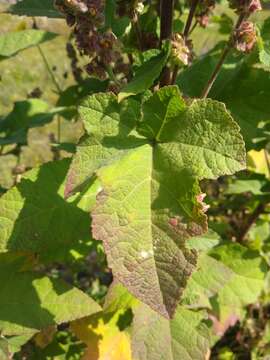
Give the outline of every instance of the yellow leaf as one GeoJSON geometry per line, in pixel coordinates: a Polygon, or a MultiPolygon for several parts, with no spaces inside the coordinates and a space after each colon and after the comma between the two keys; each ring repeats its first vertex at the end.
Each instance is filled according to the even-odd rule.
{"type": "Polygon", "coordinates": [[[264,174],[267,178],[269,175],[268,166],[267,162],[267,158],[269,158],[269,156],[265,151],[263,148],[262,150],[258,151],[252,150],[248,152],[248,156],[247,160],[248,164],[248,169],[252,170],[258,173],[264,174]]]}
{"type": "Polygon", "coordinates": [[[125,331],[120,331],[117,325],[120,316],[126,311],[121,310],[114,313],[105,313],[101,312],[90,317],[74,321],[71,325],[71,329],[78,338],[85,343],[88,347],[82,360],[132,360],[131,352],[131,348],[129,336],[125,331]]]}
{"type": "Polygon", "coordinates": [[[98,357],[95,358],[91,346],[89,346],[84,355],[82,360],[97,360],[95,359],[102,360],[132,360],[130,340],[128,333],[118,331],[118,334],[108,335],[99,341],[99,347],[98,351],[99,351],[98,357]]]}

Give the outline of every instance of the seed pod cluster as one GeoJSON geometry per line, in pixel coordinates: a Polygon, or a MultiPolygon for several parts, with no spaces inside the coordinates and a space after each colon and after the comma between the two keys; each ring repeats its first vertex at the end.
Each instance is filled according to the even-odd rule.
{"type": "Polygon", "coordinates": [[[262,9],[262,8],[260,0],[230,0],[229,3],[230,3],[230,7],[235,10],[238,14],[243,13],[243,12],[249,15],[257,11],[263,10],[262,9]]]}
{"type": "Polygon", "coordinates": [[[234,9],[236,13],[243,17],[243,20],[240,25],[234,32],[232,39],[235,48],[239,51],[245,53],[249,53],[254,47],[257,41],[256,30],[254,23],[248,20],[249,16],[255,12],[262,10],[262,8],[260,0],[230,0],[230,7],[234,9]]]}
{"type": "MultiPolygon", "coordinates": [[[[72,27],[77,46],[81,54],[89,57],[90,61],[86,66],[86,70],[89,75],[97,77],[104,80],[107,76],[106,68],[114,66],[117,63],[121,62],[121,55],[118,46],[117,40],[113,33],[109,30],[104,30],[104,20],[105,0],[55,0],[55,5],[65,16],[68,25],[72,27]]],[[[74,53],[71,54],[72,50],[69,46],[69,54],[74,57],[74,53]]]]}
{"type": "Polygon", "coordinates": [[[201,0],[203,1],[199,2],[198,8],[196,14],[196,20],[200,26],[204,28],[207,27],[207,26],[209,22],[209,17],[212,11],[214,10],[215,6],[215,0],[201,0]]]}

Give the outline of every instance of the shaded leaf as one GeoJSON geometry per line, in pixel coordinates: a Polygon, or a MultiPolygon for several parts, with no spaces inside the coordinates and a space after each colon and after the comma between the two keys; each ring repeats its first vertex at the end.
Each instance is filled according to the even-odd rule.
{"type": "Polygon", "coordinates": [[[56,9],[53,4],[53,0],[21,0],[23,1],[19,1],[15,4],[9,7],[8,12],[12,13],[12,14],[28,16],[43,16],[51,18],[62,18],[62,16],[56,9]]]}
{"type": "Polygon", "coordinates": [[[243,307],[256,301],[262,290],[264,285],[264,280],[269,267],[257,251],[250,250],[239,244],[227,243],[212,250],[209,255],[221,262],[233,272],[233,275],[229,281],[212,300],[215,313],[223,320],[224,316],[232,313],[237,316],[241,313],[243,307]]]}
{"type": "Polygon", "coordinates": [[[257,41],[259,53],[259,58],[261,63],[269,68],[270,64],[270,18],[269,18],[267,19],[266,19],[261,30],[257,29],[258,33],[257,37],[257,41]]]}
{"type": "Polygon", "coordinates": [[[43,261],[56,261],[64,260],[70,257],[71,250],[75,250],[79,252],[87,250],[91,239],[89,234],[90,222],[88,213],[78,207],[76,198],[69,202],[65,201],[63,197],[65,177],[70,163],[69,159],[56,162],[52,162],[30,171],[23,176],[20,183],[15,187],[6,192],[0,199],[0,251],[28,251],[37,253],[43,261]]]}
{"type": "Polygon", "coordinates": [[[99,305],[81,291],[66,284],[58,280],[48,278],[27,271],[23,271],[23,259],[9,254],[1,254],[0,271],[1,288],[0,305],[0,325],[1,333],[5,335],[30,335],[44,328],[54,324],[59,324],[87,316],[100,311],[99,305]]]}
{"type": "Polygon", "coordinates": [[[41,30],[28,29],[23,31],[5,33],[0,35],[0,60],[16,55],[20,51],[53,39],[57,36],[57,34],[41,30]]]}
{"type": "Polygon", "coordinates": [[[220,243],[221,239],[219,235],[217,233],[210,229],[209,228],[207,233],[201,236],[197,237],[191,237],[187,242],[187,247],[191,249],[193,248],[199,251],[206,251],[214,247],[220,243]]]}
{"type": "Polygon", "coordinates": [[[22,101],[15,102],[13,110],[4,118],[0,122],[0,133],[3,132],[5,133],[5,137],[0,137],[0,143],[4,145],[16,143],[23,144],[27,143],[27,132],[29,128],[37,127],[45,125],[53,120],[55,115],[63,115],[70,112],[69,108],[63,107],[58,107],[50,109],[47,103],[42,100],[38,99],[30,99],[22,101]]]}
{"type": "Polygon", "coordinates": [[[218,293],[229,281],[233,275],[232,271],[221,262],[205,254],[199,256],[197,268],[191,277],[185,290],[183,299],[183,303],[196,307],[202,308],[203,307],[210,307],[209,299],[218,293]]]}

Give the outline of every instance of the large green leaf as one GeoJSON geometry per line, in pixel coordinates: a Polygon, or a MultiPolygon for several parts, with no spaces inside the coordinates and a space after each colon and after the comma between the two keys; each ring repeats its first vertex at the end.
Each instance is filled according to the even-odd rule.
{"type": "Polygon", "coordinates": [[[132,339],[132,347],[134,358],[140,360],[194,360],[202,360],[206,359],[210,348],[210,332],[208,328],[203,322],[204,316],[204,312],[197,312],[186,309],[179,306],[172,320],[166,319],[143,304],[135,309],[131,335],[132,339]]]}
{"type": "Polygon", "coordinates": [[[221,319],[226,313],[237,315],[241,313],[243,307],[256,301],[262,290],[264,285],[264,280],[269,267],[257,251],[250,250],[238,244],[228,243],[211,250],[210,255],[223,264],[233,273],[229,281],[219,292],[213,299],[213,304],[217,314],[221,319]]]}
{"type": "Polygon", "coordinates": [[[27,29],[29,30],[24,30],[15,32],[11,32],[5,33],[0,35],[0,60],[16,55],[20,51],[53,39],[57,36],[57,34],[41,30],[27,29]]]}
{"type": "Polygon", "coordinates": [[[1,284],[0,295],[0,330],[2,335],[24,335],[34,333],[51,325],[63,323],[87,316],[100,311],[100,307],[90,297],[79,290],[58,280],[48,278],[28,271],[24,271],[25,264],[23,258],[8,254],[0,254],[0,280],[1,284]]]}
{"type": "Polygon", "coordinates": [[[115,278],[125,285],[131,293],[166,317],[172,316],[188,278],[196,264],[196,251],[187,249],[184,242],[188,237],[202,234],[207,228],[203,205],[198,197],[200,193],[198,180],[205,177],[212,178],[242,169],[245,165],[245,156],[244,145],[237,126],[226,110],[223,104],[210,100],[195,101],[191,106],[186,106],[175,86],[162,89],[147,100],[142,107],[143,114],[142,121],[139,122],[138,106],[128,100],[119,105],[113,94],[93,95],[84,102],[80,110],[86,129],[89,135],[73,160],[67,185],[68,191],[88,180],[97,178],[100,182],[96,206],[92,213],[93,222],[92,227],[94,237],[99,240],[103,240],[109,264],[113,271],[115,278]],[[137,116],[138,130],[134,129],[137,116]]]}
{"type": "Polygon", "coordinates": [[[49,163],[34,169],[25,174],[18,185],[10,190],[0,198],[0,251],[28,251],[37,253],[42,260],[51,261],[63,260],[68,258],[73,249],[79,252],[88,248],[87,243],[91,240],[89,232],[90,224],[88,212],[80,208],[77,199],[71,199],[69,203],[63,199],[65,178],[70,162],[69,160],[61,160],[63,161],[49,163]]]}
{"type": "Polygon", "coordinates": [[[165,46],[163,51],[159,54],[153,57],[149,61],[144,62],[142,66],[138,68],[133,79],[126,85],[122,89],[118,96],[119,101],[132,95],[135,95],[143,92],[151,87],[156,79],[158,78],[167,61],[169,53],[169,47],[165,46]]]}
{"type": "Polygon", "coordinates": [[[11,14],[30,16],[45,16],[51,18],[61,18],[62,16],[56,9],[54,6],[54,1],[52,0],[21,0],[23,1],[19,1],[15,4],[10,6],[8,10],[8,12],[13,13],[11,14]]]}

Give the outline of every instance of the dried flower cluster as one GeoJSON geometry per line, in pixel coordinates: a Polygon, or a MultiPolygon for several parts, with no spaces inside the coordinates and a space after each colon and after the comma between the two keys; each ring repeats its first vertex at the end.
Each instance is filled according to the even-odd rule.
{"type": "MultiPolygon", "coordinates": [[[[257,41],[256,33],[256,29],[254,23],[250,21],[245,20],[241,24],[235,31],[232,39],[234,43],[234,47],[239,51],[245,53],[249,53],[254,47],[257,41]]],[[[231,0],[230,5],[236,12],[236,13],[244,15],[246,20],[254,12],[262,10],[262,6],[261,5],[260,0],[231,0]]]]}
{"type": "Polygon", "coordinates": [[[244,21],[246,22],[243,22],[239,29],[236,30],[234,36],[235,43],[235,47],[238,51],[246,53],[249,53],[253,48],[256,43],[256,31],[255,27],[253,23],[249,21],[244,21]]]}
{"type": "MultiPolygon", "coordinates": [[[[115,72],[123,69],[118,65],[122,63],[122,58],[118,46],[117,40],[113,33],[109,30],[104,30],[104,16],[105,0],[55,0],[55,6],[65,15],[68,26],[73,26],[73,31],[76,41],[76,43],[81,54],[89,57],[90,61],[86,68],[89,75],[104,79],[107,77],[107,68],[113,66],[115,72]]],[[[71,54],[72,51],[70,47],[68,50],[70,54],[73,58],[75,53],[71,54]]]]}
{"type": "Polygon", "coordinates": [[[244,12],[245,13],[250,14],[260,10],[262,10],[262,8],[260,0],[230,0],[230,7],[235,10],[239,14],[244,12]]]}
{"type": "Polygon", "coordinates": [[[198,11],[197,9],[196,16],[196,20],[199,24],[200,26],[204,28],[207,27],[207,26],[209,22],[209,17],[212,11],[214,10],[215,6],[215,0],[204,0],[200,2],[199,1],[198,11]]]}
{"type": "Polygon", "coordinates": [[[174,33],[172,37],[172,43],[171,41],[172,46],[172,50],[171,57],[174,64],[179,65],[183,65],[181,64],[188,65],[192,60],[192,46],[191,41],[185,41],[184,37],[179,33],[174,33]]]}

